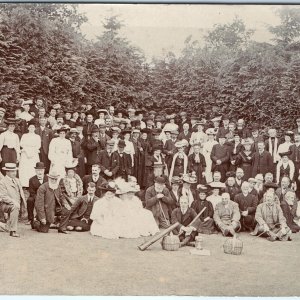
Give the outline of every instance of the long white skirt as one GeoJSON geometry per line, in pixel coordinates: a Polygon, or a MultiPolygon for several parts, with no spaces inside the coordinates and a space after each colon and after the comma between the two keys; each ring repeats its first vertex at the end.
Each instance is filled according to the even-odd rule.
{"type": "Polygon", "coordinates": [[[34,168],[37,162],[39,162],[39,157],[38,153],[34,154],[31,158],[28,158],[24,152],[22,152],[20,157],[19,172],[19,177],[22,187],[29,187],[29,179],[34,176],[36,175],[35,170],[34,168]]]}

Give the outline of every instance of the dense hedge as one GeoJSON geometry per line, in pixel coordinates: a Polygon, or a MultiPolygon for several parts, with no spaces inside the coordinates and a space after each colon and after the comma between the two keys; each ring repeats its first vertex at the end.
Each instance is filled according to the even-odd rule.
{"type": "Polygon", "coordinates": [[[80,33],[80,25],[87,20],[84,16],[79,14],[76,5],[54,4],[0,4],[0,101],[10,106],[22,99],[35,99],[42,96],[48,106],[58,102],[66,106],[78,107],[87,101],[93,101],[99,106],[113,105],[124,108],[130,106],[156,110],[162,113],[182,110],[208,118],[219,113],[228,115],[233,118],[243,117],[251,123],[255,122],[265,126],[272,125],[282,129],[293,127],[295,117],[299,116],[300,100],[300,45],[298,41],[300,34],[300,13],[298,8],[280,10],[281,25],[269,28],[275,39],[274,44],[251,42],[252,31],[246,29],[243,22],[237,19],[233,20],[232,24],[217,25],[208,33],[204,47],[190,37],[186,39],[184,48],[179,58],[170,52],[162,59],[154,59],[149,65],[141,51],[124,38],[119,36],[120,23],[116,17],[104,20],[106,31],[94,42],[87,41],[80,33]],[[287,32],[291,32],[291,36],[286,38],[287,32]],[[289,20],[285,17],[291,13],[289,20]],[[294,29],[288,31],[290,25],[294,29]]]}

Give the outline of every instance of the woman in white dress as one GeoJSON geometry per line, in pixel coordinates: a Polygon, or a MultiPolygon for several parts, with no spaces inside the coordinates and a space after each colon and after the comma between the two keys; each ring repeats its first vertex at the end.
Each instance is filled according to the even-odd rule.
{"type": "Polygon", "coordinates": [[[68,130],[68,128],[64,126],[60,127],[62,128],[57,129],[57,133],[60,135],[56,138],[53,138],[50,143],[48,157],[51,163],[50,169],[50,173],[54,169],[60,176],[62,179],[65,175],[65,167],[72,164],[73,160],[72,148],[71,143],[69,139],[66,139],[66,133],[68,130]]]}
{"type": "Polygon", "coordinates": [[[159,230],[155,220],[151,211],[143,208],[142,202],[135,194],[140,191],[139,185],[133,181],[129,182],[125,182],[125,180],[121,179],[116,179],[117,184],[118,188],[116,193],[122,202],[120,211],[121,215],[120,218],[122,225],[120,233],[120,237],[125,238],[137,238],[143,236],[148,236],[156,234],[159,230]]]}
{"type": "Polygon", "coordinates": [[[105,124],[105,116],[108,115],[108,111],[105,109],[100,109],[98,110],[99,118],[95,120],[94,124],[98,126],[98,128],[100,124],[105,124]]]}
{"type": "Polygon", "coordinates": [[[213,146],[218,143],[215,139],[215,132],[213,128],[210,128],[206,130],[206,134],[208,138],[208,141],[203,144],[203,149],[202,151],[205,158],[206,164],[206,168],[205,173],[206,181],[207,183],[212,182],[212,173],[211,169],[212,165],[212,161],[210,157],[212,150],[213,146]]]}
{"type": "Polygon", "coordinates": [[[211,182],[209,185],[212,191],[212,194],[206,198],[207,200],[208,201],[212,203],[214,210],[215,210],[216,205],[222,201],[221,193],[221,189],[225,189],[226,187],[225,183],[219,182],[211,182]]]}
{"type": "MultiPolygon", "coordinates": [[[[192,132],[190,140],[190,144],[191,146],[190,150],[189,155],[193,153],[193,146],[196,144],[200,144],[202,149],[204,143],[208,141],[208,137],[206,133],[203,131],[204,127],[204,122],[202,121],[195,123],[195,128],[196,126],[197,130],[196,132],[192,132]]],[[[201,149],[200,153],[202,153],[204,151],[201,149]]]]}
{"type": "Polygon", "coordinates": [[[109,182],[104,186],[100,188],[104,194],[98,201],[96,201],[93,207],[92,212],[90,217],[93,221],[91,226],[90,231],[92,235],[101,237],[109,239],[117,239],[120,237],[123,225],[120,219],[120,209],[122,205],[121,199],[115,196],[116,191],[116,187],[114,182],[109,182]]]}
{"type": "Polygon", "coordinates": [[[32,119],[28,124],[28,132],[23,135],[20,142],[21,152],[19,168],[19,176],[21,183],[22,187],[29,188],[29,179],[36,175],[35,168],[36,163],[39,162],[39,150],[41,147],[41,139],[39,135],[35,133],[35,123],[32,119]]]}
{"type": "Polygon", "coordinates": [[[293,135],[294,137],[294,132],[292,131],[286,131],[284,135],[284,138],[285,142],[279,145],[278,148],[278,154],[288,152],[291,145],[293,145],[292,141],[293,135]]]}
{"type": "Polygon", "coordinates": [[[170,114],[172,115],[167,115],[166,118],[168,121],[168,123],[166,123],[162,131],[163,132],[168,131],[172,132],[173,131],[177,131],[179,127],[178,126],[175,122],[175,119],[176,115],[174,114],[170,114]]]}
{"type": "Polygon", "coordinates": [[[123,135],[126,146],[125,145],[124,151],[125,153],[130,155],[131,156],[132,164],[132,168],[134,164],[134,156],[135,152],[133,143],[130,140],[131,134],[131,130],[129,129],[125,129],[122,133],[123,135]]]}
{"type": "Polygon", "coordinates": [[[117,151],[118,149],[118,143],[120,139],[119,137],[121,129],[117,127],[113,127],[111,128],[112,132],[112,137],[110,141],[113,141],[114,143],[113,149],[112,152],[117,151]]]}

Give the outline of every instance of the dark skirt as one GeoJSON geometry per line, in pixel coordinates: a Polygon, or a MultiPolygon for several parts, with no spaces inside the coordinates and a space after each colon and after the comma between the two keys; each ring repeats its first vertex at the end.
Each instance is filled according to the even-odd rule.
{"type": "Polygon", "coordinates": [[[1,164],[0,163],[2,173],[5,175],[6,172],[3,170],[2,169],[5,165],[7,163],[16,163],[17,159],[17,154],[15,149],[11,149],[4,145],[1,151],[1,155],[2,159],[1,164]]]}

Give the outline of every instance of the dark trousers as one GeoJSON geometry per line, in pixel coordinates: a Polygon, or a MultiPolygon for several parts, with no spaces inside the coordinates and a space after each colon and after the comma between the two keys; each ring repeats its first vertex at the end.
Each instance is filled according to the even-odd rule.
{"type": "MultiPolygon", "coordinates": [[[[62,208],[58,207],[56,207],[56,209],[55,216],[59,218],[60,221],[58,230],[65,230],[61,221],[62,220],[68,215],[69,215],[69,210],[63,207],[62,208]]],[[[51,223],[50,223],[47,219],[46,224],[43,224],[39,221],[35,222],[34,228],[39,232],[44,233],[48,233],[50,228],[51,223]]]]}
{"type": "Polygon", "coordinates": [[[35,199],[33,197],[29,197],[27,200],[27,207],[28,219],[29,221],[33,221],[34,219],[34,209],[35,199]]]}
{"type": "Polygon", "coordinates": [[[40,161],[44,163],[45,167],[45,173],[46,175],[49,171],[50,167],[50,161],[48,157],[48,154],[45,153],[42,147],[40,150],[39,158],[40,156],[40,161]]]}
{"type": "Polygon", "coordinates": [[[256,223],[254,215],[250,215],[246,216],[242,216],[241,219],[242,230],[245,231],[253,231],[255,226],[255,222],[256,223]]]}
{"type": "Polygon", "coordinates": [[[90,230],[90,226],[91,226],[90,222],[88,223],[85,222],[80,220],[81,219],[72,219],[68,221],[67,226],[77,227],[81,227],[82,229],[82,231],[88,231],[90,230]]]}

